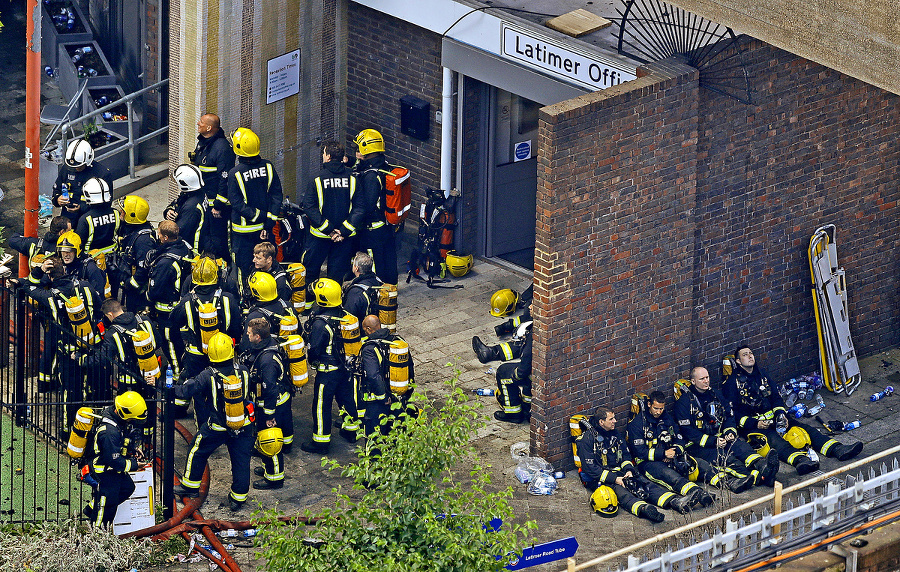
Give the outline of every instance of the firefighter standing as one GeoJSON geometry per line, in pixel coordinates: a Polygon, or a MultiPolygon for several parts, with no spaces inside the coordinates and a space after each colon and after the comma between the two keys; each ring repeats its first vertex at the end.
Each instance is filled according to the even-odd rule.
{"type": "Polygon", "coordinates": [[[258,440],[255,448],[262,454],[264,466],[254,469],[254,474],[265,478],[253,482],[254,489],[282,489],[285,476],[284,469],[284,453],[288,453],[293,441],[292,390],[285,382],[285,359],[276,339],[272,337],[269,321],[263,318],[254,318],[249,321],[246,328],[246,335],[249,340],[249,347],[241,356],[242,363],[249,368],[251,387],[256,387],[258,440]],[[269,436],[265,431],[277,427],[279,436],[269,436]],[[280,444],[269,450],[267,444],[276,444],[271,440],[280,438],[280,444]]]}
{"type": "Polygon", "coordinates": [[[408,410],[408,404],[414,382],[414,369],[412,360],[408,355],[404,365],[407,369],[406,379],[403,383],[405,387],[393,388],[390,372],[390,356],[392,342],[403,341],[401,337],[392,333],[389,329],[383,327],[377,316],[369,314],[362,322],[362,330],[367,339],[363,342],[359,358],[361,371],[359,393],[365,412],[363,418],[364,429],[367,436],[372,435],[376,430],[386,435],[392,425],[390,421],[383,421],[384,418],[398,415],[408,410]]]}
{"type": "Polygon", "coordinates": [[[348,441],[355,442],[359,423],[354,395],[346,365],[340,328],[340,319],[344,313],[341,307],[341,289],[339,284],[329,278],[321,278],[313,284],[312,290],[316,304],[307,323],[308,362],[316,369],[313,405],[313,429],[312,440],[300,444],[301,449],[309,453],[327,454],[330,448],[332,420],[332,401],[336,399],[344,419],[340,434],[348,441]]]}
{"type": "MultiPolygon", "coordinates": [[[[208,200],[204,193],[204,177],[200,170],[193,165],[181,165],[174,170],[172,177],[180,188],[180,193],[164,211],[164,219],[173,221],[178,225],[180,238],[186,242],[194,252],[199,253],[215,250],[210,243],[216,237],[206,223],[206,212],[208,200]]],[[[227,233],[227,228],[220,231],[227,233]]]]}
{"type": "MultiPolygon", "coordinates": [[[[64,266],[64,274],[88,282],[93,291],[99,296],[104,294],[108,282],[105,272],[99,268],[95,260],[82,251],[82,245],[80,237],[74,231],[70,230],[61,234],[57,241],[56,250],[64,266]]],[[[29,281],[35,284],[41,283],[44,274],[42,266],[34,266],[29,276],[29,281]]]]}
{"type": "Polygon", "coordinates": [[[208,112],[197,121],[197,144],[194,151],[188,153],[189,161],[202,173],[203,187],[207,201],[203,203],[204,213],[209,230],[206,243],[198,250],[211,252],[217,258],[230,257],[228,242],[228,229],[230,210],[226,204],[215,206],[213,202],[217,196],[227,197],[227,182],[229,171],[234,167],[235,155],[220,125],[219,116],[208,112]]]}
{"type": "MultiPolygon", "coordinates": [[[[255,318],[265,318],[270,324],[270,331],[280,333],[281,325],[283,320],[292,325],[294,330],[298,329],[298,322],[292,307],[286,302],[278,297],[277,286],[274,278],[266,272],[257,271],[252,274],[248,281],[248,289],[252,298],[251,305],[248,309],[243,321],[245,330],[251,320],[255,318]]],[[[241,352],[247,351],[250,343],[245,331],[238,346],[241,352]]],[[[298,330],[288,333],[298,333],[298,330]]]]}
{"type": "Polygon", "coordinates": [[[57,178],[52,188],[51,201],[55,207],[61,207],[61,214],[69,219],[74,229],[82,213],[82,187],[87,180],[93,177],[98,177],[105,180],[111,187],[113,183],[109,169],[94,160],[93,147],[84,139],[80,138],[73,140],[68,144],[64,159],[64,164],[59,170],[57,178]]]}
{"type": "Polygon", "coordinates": [[[357,318],[361,325],[366,317],[371,314],[377,315],[378,309],[378,289],[383,283],[372,270],[373,264],[371,256],[364,252],[357,252],[352,261],[352,270],[355,277],[345,289],[343,306],[344,310],[357,318]]]}
{"type": "Polygon", "coordinates": [[[389,170],[390,166],[385,157],[385,148],[383,136],[375,129],[363,129],[354,140],[357,150],[356,156],[357,160],[355,171],[360,189],[364,218],[359,229],[361,250],[366,250],[372,255],[374,262],[374,269],[379,278],[387,284],[397,285],[398,280],[398,266],[396,248],[396,227],[386,222],[385,214],[385,189],[386,179],[382,171],[389,170]]]}
{"type": "MultiPolygon", "coordinates": [[[[323,262],[327,259],[327,277],[341,283],[350,270],[350,260],[353,250],[351,238],[355,235],[365,213],[362,209],[362,201],[355,197],[357,190],[357,182],[351,170],[343,164],[344,147],[335,141],[328,141],[322,147],[322,170],[307,186],[301,206],[309,218],[309,235],[301,262],[307,269],[306,279],[308,284],[313,284],[319,278],[323,262]]],[[[312,300],[312,295],[308,293],[308,300],[312,300]]]]}
{"type": "Polygon", "coordinates": [[[157,233],[158,247],[148,255],[149,267],[147,298],[151,308],[151,315],[158,328],[157,338],[161,341],[161,348],[173,370],[173,375],[177,380],[181,370],[181,361],[184,348],[178,330],[172,327],[170,316],[172,311],[180,300],[182,283],[185,278],[183,271],[184,259],[189,256],[189,246],[179,237],[177,225],[171,221],[164,220],[159,223],[157,233]]]}
{"type": "Polygon", "coordinates": [[[239,283],[243,284],[253,266],[253,247],[270,236],[280,210],[283,197],[280,179],[271,162],[263,159],[259,156],[260,144],[258,136],[251,130],[239,127],[232,135],[233,150],[238,157],[238,164],[228,172],[227,195],[217,194],[214,209],[221,211],[229,205],[231,209],[231,244],[239,283]]]}
{"type": "Polygon", "coordinates": [[[284,267],[276,259],[276,247],[270,242],[266,241],[256,245],[253,250],[253,264],[255,270],[265,272],[271,275],[275,279],[277,287],[278,298],[289,303],[291,302],[292,290],[290,279],[284,267]]]}
{"type": "Polygon", "coordinates": [[[192,441],[180,485],[175,488],[175,494],[182,497],[195,498],[199,496],[200,481],[210,455],[223,444],[227,446],[232,468],[232,482],[229,497],[231,511],[239,511],[247,499],[250,486],[250,463],[254,440],[250,417],[246,414],[249,394],[249,374],[246,368],[235,362],[232,340],[226,334],[220,332],[211,337],[208,353],[212,366],[174,388],[175,396],[183,400],[205,395],[210,405],[209,418],[199,429],[192,441]]]}
{"type": "Polygon", "coordinates": [[[147,288],[149,271],[147,256],[157,245],[152,225],[146,221],[149,213],[149,203],[141,197],[130,195],[123,200],[123,224],[120,228],[119,248],[114,258],[107,261],[107,270],[110,281],[114,288],[123,291],[124,306],[131,312],[141,312],[147,307],[146,288],[147,288]]]}
{"type": "Polygon", "coordinates": [[[90,471],[98,483],[98,487],[94,490],[92,500],[83,512],[94,525],[110,525],[114,520],[118,507],[134,493],[135,486],[128,472],[138,470],[142,462],[139,453],[140,449],[134,447],[135,442],[140,442],[135,429],[147,422],[147,405],[143,397],[132,390],[116,397],[113,405],[105,408],[94,438],[94,457],[90,471]]]}
{"type": "Polygon", "coordinates": [[[81,216],[76,227],[76,232],[82,240],[82,246],[85,252],[93,256],[99,254],[108,255],[115,251],[117,247],[116,239],[121,220],[118,211],[112,208],[112,188],[103,178],[93,177],[85,182],[82,188],[83,202],[88,208],[81,216]]]}

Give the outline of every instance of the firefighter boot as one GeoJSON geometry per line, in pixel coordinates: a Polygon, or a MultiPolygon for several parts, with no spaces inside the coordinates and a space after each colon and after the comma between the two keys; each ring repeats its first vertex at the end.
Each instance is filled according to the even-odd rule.
{"type": "Polygon", "coordinates": [[[798,456],[794,466],[798,474],[802,476],[811,473],[819,468],[819,463],[810,459],[807,455],[802,455],[798,456]]]}
{"type": "Polygon", "coordinates": [[[838,459],[840,461],[847,461],[857,456],[863,450],[863,445],[861,442],[857,442],[852,445],[845,445],[840,443],[836,443],[830,447],[826,456],[838,459]]]}
{"type": "Polygon", "coordinates": [[[495,332],[498,338],[515,333],[516,328],[515,327],[512,320],[508,320],[495,327],[495,332]]]}
{"type": "Polygon", "coordinates": [[[492,346],[488,346],[482,342],[478,336],[474,336],[472,339],[472,347],[476,354],[478,359],[481,363],[486,364],[492,361],[499,361],[502,357],[502,350],[498,345],[492,346]]]}
{"type": "Polygon", "coordinates": [[[758,482],[755,484],[773,487],[781,464],[776,450],[772,449],[768,453],[765,459],[758,459],[754,464],[753,468],[759,472],[758,482]]]}
{"type": "Polygon", "coordinates": [[[639,507],[638,512],[638,517],[646,519],[652,521],[650,522],[658,523],[663,521],[665,517],[657,508],[653,506],[648,504],[644,504],[639,507]]]}
{"type": "Polygon", "coordinates": [[[519,424],[527,421],[527,417],[521,412],[517,413],[507,413],[503,411],[494,411],[494,417],[496,420],[511,423],[519,424]]]}
{"type": "Polygon", "coordinates": [[[699,487],[687,492],[687,495],[673,498],[670,502],[667,508],[670,508],[681,514],[687,514],[695,503],[695,499],[697,498],[700,491],[699,487]]]}
{"type": "Polygon", "coordinates": [[[275,481],[271,481],[267,479],[262,479],[253,481],[253,488],[257,490],[274,490],[283,488],[284,480],[275,481]]]}
{"type": "Polygon", "coordinates": [[[199,498],[199,489],[190,488],[183,485],[178,485],[174,487],[173,492],[177,497],[182,498],[199,498]]]}
{"type": "Polygon", "coordinates": [[[742,477],[730,477],[725,480],[725,486],[734,493],[739,494],[751,488],[754,484],[754,480],[752,476],[746,476],[742,477]]]}
{"type": "Polygon", "coordinates": [[[696,502],[696,506],[700,506],[701,508],[705,508],[711,505],[715,502],[715,497],[707,491],[703,489],[699,489],[700,493],[695,501],[696,502]]]}

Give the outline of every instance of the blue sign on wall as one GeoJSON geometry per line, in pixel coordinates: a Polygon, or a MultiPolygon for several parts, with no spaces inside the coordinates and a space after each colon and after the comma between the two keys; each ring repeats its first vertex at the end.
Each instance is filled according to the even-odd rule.
{"type": "Polygon", "coordinates": [[[578,544],[576,538],[573,536],[550,542],[524,549],[522,554],[518,559],[514,559],[510,564],[505,567],[509,570],[518,570],[542,564],[559,560],[573,556],[577,552],[578,544]]]}
{"type": "Polygon", "coordinates": [[[515,162],[530,159],[532,154],[531,147],[531,140],[520,142],[515,144],[514,149],[514,158],[515,162]]]}

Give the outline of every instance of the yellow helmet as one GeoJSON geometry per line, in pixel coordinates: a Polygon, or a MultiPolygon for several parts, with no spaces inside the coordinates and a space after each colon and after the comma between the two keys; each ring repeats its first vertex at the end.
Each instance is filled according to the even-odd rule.
{"type": "Polygon", "coordinates": [[[271,301],[277,299],[277,285],[273,276],[267,272],[261,271],[255,271],[250,276],[248,280],[248,286],[254,297],[263,302],[271,301]]]}
{"type": "Polygon", "coordinates": [[[604,517],[610,518],[616,516],[618,509],[618,503],[616,495],[614,491],[611,487],[604,485],[600,485],[590,497],[591,508],[604,517]]]}
{"type": "Polygon", "coordinates": [[[194,260],[192,267],[192,280],[195,285],[209,285],[216,284],[218,280],[218,266],[215,260],[207,256],[203,256],[194,260]]]}
{"type": "Polygon", "coordinates": [[[805,449],[811,445],[811,438],[806,430],[798,426],[793,426],[784,434],[784,439],[790,443],[790,445],[796,449],[805,449]]]}
{"type": "Polygon", "coordinates": [[[511,314],[515,311],[518,295],[516,291],[509,289],[503,289],[494,293],[491,298],[491,308],[490,315],[497,317],[503,317],[511,314]]]}
{"type": "Polygon", "coordinates": [[[127,195],[123,201],[124,221],[130,224],[141,224],[146,223],[149,212],[149,204],[145,198],[133,195],[127,195]]]}
{"type": "Polygon", "coordinates": [[[239,128],[232,133],[232,140],[233,150],[236,155],[243,157],[253,157],[259,155],[260,149],[260,141],[258,136],[251,130],[247,128],[239,128]]]}
{"type": "Polygon", "coordinates": [[[283,435],[283,430],[279,427],[269,427],[258,432],[256,441],[254,445],[255,449],[267,457],[273,457],[279,453],[282,449],[284,440],[283,435]]]}
{"type": "Polygon", "coordinates": [[[212,363],[219,363],[233,359],[234,355],[234,347],[232,339],[228,335],[221,332],[217,332],[210,338],[207,351],[207,355],[212,363]]]}
{"type": "Polygon", "coordinates": [[[767,437],[761,433],[750,433],[747,437],[747,441],[756,452],[763,457],[767,456],[770,450],[770,446],[767,437]]]}
{"type": "Polygon", "coordinates": [[[381,152],[385,152],[384,140],[380,132],[374,129],[363,129],[356,137],[354,141],[361,154],[366,155],[370,153],[381,152]]]}
{"type": "Polygon", "coordinates": [[[455,250],[450,250],[446,256],[446,265],[452,275],[456,277],[461,277],[467,275],[473,264],[473,257],[471,254],[464,256],[459,255],[455,250]]]}
{"type": "Polygon", "coordinates": [[[138,393],[134,391],[127,391],[116,397],[114,401],[114,407],[117,414],[123,419],[141,422],[147,420],[147,404],[143,397],[138,393]]]}
{"type": "Polygon", "coordinates": [[[315,297],[315,301],[319,306],[327,308],[332,307],[337,307],[341,305],[341,287],[336,281],[327,278],[323,278],[316,281],[312,286],[312,291],[315,297]]]}
{"type": "Polygon", "coordinates": [[[58,252],[69,250],[74,250],[77,256],[81,254],[81,250],[82,242],[80,236],[73,230],[69,230],[58,237],[56,248],[58,252]]]}

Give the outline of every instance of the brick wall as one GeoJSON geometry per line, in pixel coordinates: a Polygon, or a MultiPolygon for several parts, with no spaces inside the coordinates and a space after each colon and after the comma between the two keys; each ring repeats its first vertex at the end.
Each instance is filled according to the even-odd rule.
{"type": "Polygon", "coordinates": [[[371,127],[380,131],[385,138],[387,159],[410,169],[413,175],[413,209],[424,201],[425,188],[438,188],[440,183],[440,164],[441,126],[434,121],[435,112],[441,110],[442,73],[441,64],[441,43],[439,35],[350,1],[348,14],[347,137],[350,143],[360,130],[371,127]],[[400,133],[400,109],[399,98],[405,95],[413,95],[431,103],[430,138],[424,142],[400,133]]]}
{"type": "Polygon", "coordinates": [[[676,65],[652,66],[648,77],[543,109],[539,140],[535,318],[535,399],[531,438],[538,452],[552,461],[569,462],[567,418],[571,413],[606,403],[624,414],[631,393],[658,388],[671,392],[672,381],[688,374],[691,365],[705,365],[715,372],[722,353],[747,340],[776,381],[818,368],[806,248],[817,225],[836,223],[839,260],[847,272],[851,329],[860,355],[872,354],[898,343],[897,240],[895,233],[900,162],[896,141],[900,125],[900,98],[754,40],[748,46],[747,60],[756,102],[749,106],[699,87],[696,72],[676,65]]]}

